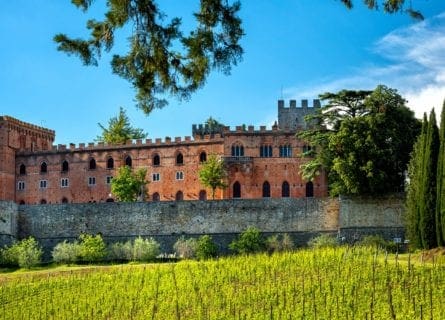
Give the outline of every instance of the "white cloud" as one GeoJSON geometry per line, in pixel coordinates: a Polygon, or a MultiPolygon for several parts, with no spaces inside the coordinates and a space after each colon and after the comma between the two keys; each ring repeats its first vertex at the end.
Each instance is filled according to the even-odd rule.
{"type": "Polygon", "coordinates": [[[416,112],[416,116],[421,117],[424,112],[429,112],[434,106],[436,113],[440,112],[445,96],[445,12],[430,19],[415,24],[409,27],[398,29],[386,35],[374,44],[373,52],[388,61],[385,65],[359,66],[346,76],[338,79],[326,79],[320,83],[306,86],[286,89],[285,94],[290,97],[315,97],[320,93],[328,91],[337,91],[345,88],[350,89],[373,89],[379,84],[384,84],[390,87],[397,88],[401,95],[408,100],[408,106],[416,112]]]}

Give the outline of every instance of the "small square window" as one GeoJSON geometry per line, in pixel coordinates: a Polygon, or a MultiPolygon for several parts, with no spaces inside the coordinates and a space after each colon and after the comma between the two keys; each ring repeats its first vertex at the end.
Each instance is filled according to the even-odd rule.
{"type": "Polygon", "coordinates": [[[39,184],[40,189],[46,189],[47,187],[47,180],[41,180],[40,179],[39,184]]]}
{"type": "Polygon", "coordinates": [[[25,190],[25,182],[23,181],[18,181],[17,188],[19,190],[25,190]]]}
{"type": "Polygon", "coordinates": [[[176,171],[176,180],[183,180],[184,178],[184,173],[182,171],[178,171],[177,173],[176,171]]]}
{"type": "Polygon", "coordinates": [[[158,173],[153,173],[152,176],[152,181],[160,181],[160,174],[158,173]]]}
{"type": "Polygon", "coordinates": [[[111,176],[106,176],[106,184],[109,184],[107,185],[111,184],[113,177],[111,176]]]}
{"type": "Polygon", "coordinates": [[[96,183],[96,178],[94,177],[89,177],[88,180],[88,185],[91,186],[95,185],[96,183]]]}
{"type": "Polygon", "coordinates": [[[68,187],[69,185],[69,179],[67,178],[62,178],[61,181],[61,187],[64,188],[68,187]]]}

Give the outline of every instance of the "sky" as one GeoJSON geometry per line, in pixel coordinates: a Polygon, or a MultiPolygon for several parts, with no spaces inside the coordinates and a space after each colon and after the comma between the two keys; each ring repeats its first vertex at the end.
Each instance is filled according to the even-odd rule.
{"type": "MultiPolygon", "coordinates": [[[[209,77],[205,86],[184,102],[171,98],[167,107],[156,110],[147,116],[135,107],[134,91],[129,83],[113,74],[109,65],[110,55],[104,55],[98,67],[84,67],[78,58],[58,51],[52,39],[55,34],[64,33],[73,37],[87,36],[85,22],[89,19],[102,19],[104,1],[96,1],[91,10],[85,13],[75,8],[69,0],[15,0],[2,3],[0,14],[0,115],[8,115],[24,121],[56,130],[55,144],[84,143],[93,142],[101,132],[98,122],[106,126],[110,118],[117,115],[120,106],[126,110],[133,126],[144,129],[149,138],[179,137],[190,136],[192,124],[204,123],[210,116],[231,127],[238,125],[271,126],[277,118],[277,99],[284,99],[287,106],[290,100],[313,99],[323,92],[334,92],[344,89],[374,89],[379,83],[397,89],[418,118],[434,107],[439,114],[445,97],[445,0],[411,0],[412,6],[422,11],[426,19],[420,22],[411,19],[408,15],[399,13],[393,15],[366,9],[361,0],[356,1],[353,10],[347,10],[339,0],[241,0],[241,16],[245,33],[241,43],[244,50],[243,59],[228,76],[215,71],[209,77]]],[[[185,30],[193,24],[192,13],[197,7],[199,0],[157,0],[168,17],[182,16],[185,30]]],[[[124,53],[126,36],[116,39],[116,49],[111,53],[124,53]]]]}

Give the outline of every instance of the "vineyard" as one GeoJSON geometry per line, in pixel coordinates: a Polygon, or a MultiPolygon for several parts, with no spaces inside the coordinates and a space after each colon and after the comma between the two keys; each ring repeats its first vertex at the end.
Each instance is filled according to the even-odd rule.
{"type": "Polygon", "coordinates": [[[445,262],[414,263],[409,256],[403,262],[393,257],[387,259],[385,253],[367,248],[336,248],[332,249],[307,250],[270,255],[264,254],[223,258],[204,262],[188,261],[160,264],[124,265],[44,273],[32,272],[12,276],[0,275],[0,319],[200,319],[442,319],[445,312],[445,262]]]}

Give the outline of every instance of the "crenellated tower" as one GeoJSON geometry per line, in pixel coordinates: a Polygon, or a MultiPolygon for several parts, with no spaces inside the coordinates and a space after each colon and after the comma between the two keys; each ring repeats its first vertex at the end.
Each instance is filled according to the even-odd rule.
{"type": "Polygon", "coordinates": [[[314,99],[311,108],[308,104],[308,100],[305,99],[301,101],[301,106],[297,106],[296,100],[290,100],[290,104],[289,107],[285,107],[284,100],[278,100],[278,125],[280,129],[285,130],[295,131],[305,129],[314,124],[308,123],[305,120],[305,116],[310,114],[314,114],[321,106],[319,99],[314,99]]]}
{"type": "Polygon", "coordinates": [[[15,201],[16,179],[16,173],[21,173],[16,170],[16,162],[15,160],[17,151],[32,151],[47,150],[51,147],[55,137],[55,132],[51,130],[24,122],[8,116],[0,116],[0,200],[15,201]]]}

